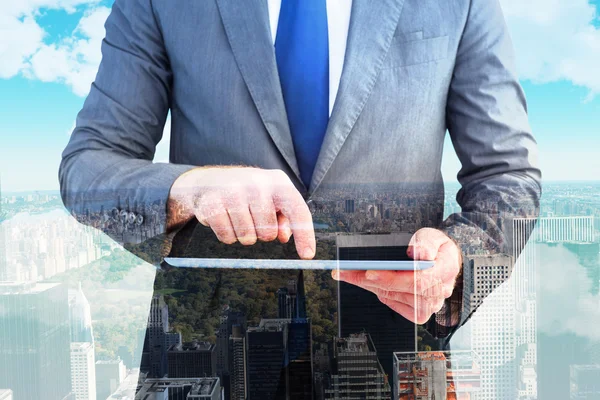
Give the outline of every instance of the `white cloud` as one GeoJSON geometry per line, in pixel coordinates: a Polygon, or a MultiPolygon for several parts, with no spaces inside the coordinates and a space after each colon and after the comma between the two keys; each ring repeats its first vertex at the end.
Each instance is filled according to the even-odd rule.
{"type": "Polygon", "coordinates": [[[70,86],[75,94],[85,96],[89,91],[90,86],[94,79],[101,60],[101,42],[105,35],[104,24],[110,12],[107,7],[99,7],[87,11],[75,30],[73,36],[57,44],[43,44],[31,58],[28,68],[24,72],[26,76],[46,82],[62,82],[70,86]]]}
{"type": "Polygon", "coordinates": [[[600,75],[597,71],[600,64],[600,29],[593,25],[598,18],[597,8],[586,0],[500,0],[515,46],[520,77],[538,83],[546,83],[558,81],[568,81],[575,85],[588,88],[592,95],[600,93],[600,75]]]}
{"type": "Polygon", "coordinates": [[[565,333],[570,333],[593,340],[600,340],[600,332],[596,329],[590,329],[590,321],[600,321],[600,296],[591,293],[592,281],[585,268],[575,255],[560,245],[554,247],[539,245],[539,261],[537,271],[539,283],[538,302],[544,306],[538,308],[538,331],[551,335],[557,335],[565,333]]]}
{"type": "Polygon", "coordinates": [[[27,58],[31,56],[41,45],[44,35],[44,31],[35,21],[30,15],[21,19],[7,15],[0,14],[0,61],[0,78],[8,79],[16,75],[26,67],[27,58]]]}
{"type": "Polygon", "coordinates": [[[94,79],[101,59],[100,45],[105,33],[103,25],[110,11],[107,7],[95,7],[99,0],[25,0],[5,3],[0,10],[0,67],[0,78],[8,79],[20,74],[31,79],[36,79],[46,82],[61,82],[71,87],[74,93],[81,96],[87,95],[91,83],[94,79]],[[46,43],[47,34],[36,19],[44,9],[61,9],[71,14],[80,6],[87,6],[88,8],[69,38],[57,43],[46,43]]]}

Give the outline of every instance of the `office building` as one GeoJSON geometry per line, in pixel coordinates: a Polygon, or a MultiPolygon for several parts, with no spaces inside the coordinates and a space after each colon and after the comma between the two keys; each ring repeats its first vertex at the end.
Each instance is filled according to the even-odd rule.
{"type": "Polygon", "coordinates": [[[432,352],[420,352],[394,353],[393,400],[402,400],[460,399],[469,400],[477,400],[481,384],[481,378],[480,361],[476,353],[469,351],[456,351],[446,352],[434,351],[432,352]]]}
{"type": "Polygon", "coordinates": [[[210,378],[174,378],[146,379],[138,390],[136,395],[136,399],[151,400],[221,400],[221,387],[219,379],[215,377],[210,378]]]}
{"type": "Polygon", "coordinates": [[[355,200],[351,199],[347,199],[346,201],[345,199],[345,207],[344,209],[345,213],[354,213],[355,211],[355,200]]]}
{"type": "Polygon", "coordinates": [[[258,327],[249,327],[246,336],[246,366],[247,400],[270,399],[298,399],[311,400],[313,392],[312,359],[312,341],[310,329],[310,321],[305,319],[262,319],[258,327]]]}
{"type": "Polygon", "coordinates": [[[285,358],[285,342],[288,320],[262,320],[259,327],[249,327],[246,333],[247,359],[246,373],[247,379],[247,400],[278,399],[285,399],[286,385],[284,372],[285,358]]]}
{"type": "Polygon", "coordinates": [[[244,335],[246,327],[246,317],[241,313],[230,310],[229,306],[225,306],[220,317],[220,324],[216,334],[216,354],[217,360],[216,365],[217,371],[217,375],[220,379],[221,385],[225,393],[225,400],[231,399],[230,390],[232,386],[231,378],[232,364],[233,360],[231,355],[232,353],[232,343],[230,340],[232,333],[233,326],[238,325],[244,335]]]}
{"type": "MultiPolygon", "coordinates": [[[[246,326],[246,317],[241,313],[230,310],[229,306],[225,306],[221,315],[219,328],[216,333],[217,338],[216,342],[216,355],[217,359],[216,366],[218,376],[228,375],[230,371],[230,342],[229,340],[232,333],[232,327],[235,325],[239,325],[244,333],[245,332],[246,326]]],[[[225,381],[221,380],[222,385],[225,387],[225,381]]]]}
{"type": "Polygon", "coordinates": [[[362,399],[387,400],[391,398],[391,389],[388,379],[378,359],[378,353],[369,335],[364,333],[350,335],[345,338],[334,338],[332,357],[332,371],[324,392],[324,399],[362,399]]]}
{"type": "Polygon", "coordinates": [[[556,242],[594,242],[594,216],[569,216],[567,217],[542,217],[538,219],[538,225],[533,239],[537,242],[549,243],[556,242]]]}
{"type": "Polygon", "coordinates": [[[173,345],[169,348],[167,353],[168,361],[168,374],[169,378],[189,378],[214,377],[216,373],[216,358],[215,345],[207,342],[199,342],[195,341],[190,343],[173,345]]]}
{"type": "Polygon", "coordinates": [[[97,399],[100,400],[105,399],[115,393],[126,377],[126,369],[121,359],[115,360],[100,360],[95,363],[97,399]]]}
{"type": "Polygon", "coordinates": [[[246,363],[246,347],[244,334],[240,325],[234,325],[230,340],[231,346],[232,365],[230,379],[230,386],[229,399],[234,400],[246,400],[246,371],[245,367],[246,363]]]}
{"type": "Polygon", "coordinates": [[[570,365],[570,400],[594,400],[600,398],[600,365],[570,365]]]}
{"type": "Polygon", "coordinates": [[[140,368],[142,372],[147,373],[149,378],[160,378],[165,376],[168,372],[168,368],[167,351],[170,347],[181,343],[181,334],[170,332],[168,318],[168,308],[162,295],[154,295],[152,300],[145,337],[140,368]]]}
{"type": "Polygon", "coordinates": [[[72,390],[77,400],[96,400],[97,391],[96,382],[94,344],[87,342],[72,342],[70,346],[71,352],[70,356],[71,362],[71,374],[72,390]]]}
{"type": "Polygon", "coordinates": [[[478,395],[480,400],[513,400],[518,397],[517,386],[516,331],[515,325],[516,319],[515,292],[510,282],[505,283],[511,274],[513,266],[513,258],[508,255],[481,255],[465,257],[463,268],[463,276],[465,288],[464,313],[471,313],[475,308],[479,310],[470,318],[470,334],[471,348],[479,357],[481,361],[481,390],[478,395]],[[485,298],[485,307],[479,307],[485,298]]]}
{"type": "Polygon", "coordinates": [[[289,399],[313,399],[313,370],[312,347],[311,324],[310,320],[305,318],[292,319],[288,326],[287,351],[287,358],[288,362],[287,367],[288,387],[289,399]]]}
{"type": "Polygon", "coordinates": [[[92,323],[90,305],[82,289],[80,282],[78,289],[68,289],[68,296],[69,308],[70,336],[71,342],[81,342],[94,343],[92,323]]]}
{"type": "MultiPolygon", "coordinates": [[[[414,351],[416,342],[415,325],[379,301],[376,295],[359,287],[340,281],[339,286],[338,311],[338,326],[341,337],[348,337],[352,334],[363,331],[368,333],[378,352],[378,357],[384,369],[385,373],[391,376],[393,368],[392,353],[399,351],[414,351]]],[[[410,260],[406,253],[412,235],[407,233],[377,235],[338,235],[336,239],[338,260],[410,260]]]]}
{"type": "Polygon", "coordinates": [[[306,318],[306,299],[304,289],[303,273],[301,270],[297,279],[290,279],[286,287],[281,288],[277,291],[278,305],[278,318],[283,319],[302,318],[306,318]]]}
{"type": "Polygon", "coordinates": [[[71,395],[69,319],[67,288],[60,283],[20,283],[2,282],[0,286],[0,354],[0,388],[12,389],[14,399],[64,399],[71,395]]]}

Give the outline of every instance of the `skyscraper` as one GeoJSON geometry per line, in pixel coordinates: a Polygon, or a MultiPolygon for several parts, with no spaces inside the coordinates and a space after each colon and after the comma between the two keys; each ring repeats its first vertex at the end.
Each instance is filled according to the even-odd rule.
{"type": "Polygon", "coordinates": [[[83,342],[94,343],[92,323],[90,305],[82,289],[80,281],[78,289],[69,289],[68,291],[69,311],[70,333],[71,342],[83,342]]]}
{"type": "MultiPolygon", "coordinates": [[[[241,313],[230,310],[229,306],[225,306],[220,317],[220,323],[218,331],[216,332],[217,340],[216,346],[217,364],[216,362],[217,374],[221,377],[224,373],[229,375],[230,369],[230,356],[229,358],[230,343],[229,339],[232,333],[232,327],[235,325],[239,325],[244,333],[246,326],[246,317],[241,313]]],[[[226,382],[222,380],[223,387],[226,382]]]]}
{"type": "MultiPolygon", "coordinates": [[[[393,369],[392,353],[400,351],[414,351],[416,341],[415,324],[406,319],[379,301],[376,295],[359,287],[340,281],[339,286],[338,311],[338,327],[341,337],[348,337],[352,334],[363,332],[368,333],[378,353],[378,357],[386,374],[391,376],[393,369]]],[[[406,253],[412,235],[405,233],[378,235],[338,235],[336,241],[339,260],[410,260],[406,253]]]]}
{"type": "Polygon", "coordinates": [[[5,282],[0,284],[0,355],[0,388],[12,389],[15,399],[64,399],[71,395],[69,316],[67,290],[64,285],[57,283],[15,283],[5,282]]]}
{"type": "Polygon", "coordinates": [[[93,343],[85,342],[72,342],[70,346],[71,352],[70,356],[71,364],[71,375],[72,389],[77,400],[96,400],[97,389],[96,386],[95,361],[94,347],[93,343]]]}
{"type": "Polygon", "coordinates": [[[313,378],[312,347],[311,324],[310,319],[304,318],[292,319],[288,327],[287,350],[287,370],[289,399],[303,399],[307,400],[313,398],[313,378]]]}
{"type": "Polygon", "coordinates": [[[465,287],[464,312],[468,314],[477,307],[479,311],[471,317],[470,328],[471,348],[481,358],[481,390],[478,399],[485,400],[514,400],[517,396],[516,378],[517,374],[516,347],[515,312],[515,293],[510,284],[502,284],[510,277],[513,266],[513,258],[508,255],[481,255],[465,257],[463,268],[464,283],[465,287]],[[486,299],[486,307],[478,308],[484,299],[486,299]]]}
{"type": "Polygon", "coordinates": [[[328,384],[325,389],[325,399],[362,399],[387,400],[391,398],[391,388],[386,375],[378,359],[378,353],[369,334],[362,333],[358,334],[352,334],[345,338],[334,338],[333,344],[332,361],[333,369],[328,384]]]}
{"type": "Polygon", "coordinates": [[[312,399],[313,390],[312,385],[312,359],[311,355],[312,341],[310,331],[310,321],[303,319],[292,320],[288,319],[262,319],[258,327],[249,327],[246,336],[246,358],[247,400],[265,400],[269,399],[304,400],[312,399]]]}
{"type": "Polygon", "coordinates": [[[286,287],[281,288],[277,291],[278,303],[278,318],[288,319],[297,318],[306,318],[306,300],[304,286],[303,272],[300,271],[297,279],[290,279],[286,287]]]}
{"type": "Polygon", "coordinates": [[[225,400],[231,399],[230,391],[232,384],[230,377],[231,373],[233,360],[231,355],[232,351],[232,342],[230,340],[232,333],[233,326],[238,325],[241,329],[243,335],[246,328],[246,317],[241,313],[230,310],[229,306],[224,306],[221,316],[219,328],[216,333],[216,353],[217,361],[216,363],[217,375],[220,379],[221,384],[224,389],[225,395],[225,400]]]}
{"type": "Polygon", "coordinates": [[[141,371],[148,374],[148,378],[160,378],[165,376],[168,372],[167,349],[173,345],[181,343],[181,335],[178,333],[173,333],[169,331],[168,313],[168,308],[162,295],[154,295],[151,303],[142,356],[142,361],[140,367],[141,371]]]}
{"type": "Polygon", "coordinates": [[[197,341],[189,343],[172,345],[167,351],[168,363],[168,374],[169,378],[189,378],[214,377],[216,373],[216,360],[215,345],[210,343],[197,341]]]}
{"type": "Polygon", "coordinates": [[[345,207],[344,209],[345,213],[354,213],[355,211],[355,200],[351,199],[347,199],[346,201],[345,199],[345,207]]]}
{"type": "Polygon", "coordinates": [[[240,325],[234,325],[230,340],[231,342],[231,349],[232,365],[230,379],[230,400],[246,400],[246,347],[245,338],[240,325]]]}

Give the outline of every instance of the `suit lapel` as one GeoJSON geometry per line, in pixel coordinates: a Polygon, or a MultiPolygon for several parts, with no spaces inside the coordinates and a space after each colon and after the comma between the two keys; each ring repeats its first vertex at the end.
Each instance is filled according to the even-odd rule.
{"type": "Polygon", "coordinates": [[[267,4],[265,0],[216,0],[228,39],[238,66],[262,120],[273,141],[301,183],[299,170],[296,159],[278,74],[274,49],[272,43],[267,4]]]}
{"type": "Polygon", "coordinates": [[[379,0],[375,1],[353,0],[344,66],[337,95],[324,140],[311,181],[309,192],[313,193],[322,181],[356,122],[373,88],[397,27],[404,0],[379,0]]]}

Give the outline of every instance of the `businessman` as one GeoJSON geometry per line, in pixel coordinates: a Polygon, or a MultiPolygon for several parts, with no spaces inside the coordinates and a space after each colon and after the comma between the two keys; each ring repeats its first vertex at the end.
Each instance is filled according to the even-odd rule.
{"type": "Polygon", "coordinates": [[[440,326],[457,327],[469,317],[460,312],[462,293],[461,265],[463,255],[475,241],[491,251],[510,252],[510,240],[506,228],[509,217],[537,213],[541,178],[536,159],[536,145],[528,123],[524,95],[516,77],[511,41],[497,0],[345,0],[179,0],[116,0],[106,26],[102,63],[64,154],[59,175],[65,205],[77,215],[101,204],[106,210],[115,206],[118,196],[126,196],[138,204],[159,204],[164,208],[164,235],[177,231],[192,220],[210,228],[221,242],[252,245],[258,241],[288,241],[292,235],[300,258],[309,259],[315,256],[315,239],[308,203],[325,186],[338,183],[391,182],[406,188],[417,182],[436,198],[437,211],[427,226],[418,226],[409,249],[410,257],[436,261],[433,269],[416,273],[365,271],[337,274],[333,277],[374,293],[382,303],[409,320],[421,324],[431,320],[440,326]],[[462,165],[458,178],[462,188],[456,198],[463,210],[442,221],[444,195],[440,167],[446,130],[462,165]],[[172,121],[169,165],[151,162],[170,109],[172,121]]]}

